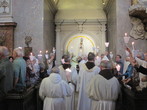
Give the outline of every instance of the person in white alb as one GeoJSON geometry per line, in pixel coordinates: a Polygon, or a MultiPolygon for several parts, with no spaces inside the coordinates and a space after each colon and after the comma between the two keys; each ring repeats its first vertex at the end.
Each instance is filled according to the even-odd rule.
{"type": "Polygon", "coordinates": [[[112,63],[109,61],[102,61],[100,65],[101,66],[101,70],[100,73],[93,78],[91,80],[88,86],[87,87],[87,93],[89,98],[91,98],[92,102],[91,108],[88,110],[115,110],[115,101],[117,100],[120,90],[120,85],[116,77],[114,77],[114,73],[113,75],[111,68],[112,70],[112,63]]]}
{"type": "Polygon", "coordinates": [[[90,52],[88,55],[88,60],[85,64],[81,65],[80,72],[79,70],[80,83],[79,96],[78,101],[78,105],[77,110],[90,110],[91,104],[91,100],[86,93],[86,87],[89,83],[91,79],[91,78],[95,77],[96,74],[99,74],[100,69],[97,65],[96,67],[94,63],[95,61],[95,57],[94,53],[90,52]]]}
{"type": "Polygon", "coordinates": [[[75,110],[74,107],[74,102],[75,98],[74,97],[75,89],[77,82],[77,72],[75,67],[71,66],[70,61],[70,59],[68,55],[64,55],[64,59],[61,60],[65,60],[61,63],[64,63],[60,66],[59,67],[61,78],[69,83],[70,83],[72,89],[74,90],[71,96],[69,97],[64,98],[66,99],[66,110],[75,110]]]}
{"type": "Polygon", "coordinates": [[[44,102],[43,106],[43,110],[66,110],[65,103],[65,97],[70,96],[71,96],[73,91],[70,87],[70,86],[66,81],[62,80],[61,76],[59,74],[59,69],[54,67],[52,70],[52,72],[49,77],[43,79],[40,86],[39,90],[39,94],[41,98],[44,102]]]}

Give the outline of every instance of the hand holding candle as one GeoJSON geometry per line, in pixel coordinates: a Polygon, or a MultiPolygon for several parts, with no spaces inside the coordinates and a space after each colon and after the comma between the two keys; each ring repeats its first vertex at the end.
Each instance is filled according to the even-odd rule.
{"type": "Polygon", "coordinates": [[[118,63],[116,66],[117,71],[119,72],[120,70],[120,65],[118,63]]]}
{"type": "Polygon", "coordinates": [[[128,43],[130,38],[127,34],[128,33],[125,33],[124,40],[125,44],[127,44],[128,43]]]}
{"type": "Polygon", "coordinates": [[[45,58],[48,59],[49,58],[48,51],[47,49],[46,51],[45,58]]]}
{"type": "Polygon", "coordinates": [[[109,46],[109,42],[105,42],[105,46],[108,47],[109,46]]]}

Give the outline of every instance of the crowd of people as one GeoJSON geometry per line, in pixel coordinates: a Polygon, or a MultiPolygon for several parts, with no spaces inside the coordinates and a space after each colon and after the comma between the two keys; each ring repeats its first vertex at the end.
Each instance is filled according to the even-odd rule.
{"type": "Polygon", "coordinates": [[[6,46],[0,46],[0,98],[6,96],[9,91],[13,90],[20,91],[25,89],[30,86],[36,84],[37,80],[41,81],[39,90],[39,94],[44,103],[43,106],[43,110],[115,110],[116,104],[116,100],[117,100],[121,90],[121,84],[128,85],[132,86],[132,81],[136,73],[138,74],[139,83],[136,89],[141,91],[147,87],[147,53],[144,53],[144,57],[137,56],[133,56],[129,48],[126,48],[126,50],[129,54],[123,62],[121,55],[116,55],[114,62],[113,58],[107,51],[107,54],[101,54],[101,56],[95,55],[92,51],[86,56],[81,56],[77,58],[77,66],[71,64],[72,58],[68,55],[63,55],[60,66],[54,65],[55,53],[50,53],[50,58],[45,60],[45,63],[41,62],[34,56],[32,58],[23,56],[22,48],[16,48],[13,52],[13,56],[9,56],[9,52],[6,46]],[[75,108],[75,92],[79,93],[78,97],[77,108],[75,108]]]}

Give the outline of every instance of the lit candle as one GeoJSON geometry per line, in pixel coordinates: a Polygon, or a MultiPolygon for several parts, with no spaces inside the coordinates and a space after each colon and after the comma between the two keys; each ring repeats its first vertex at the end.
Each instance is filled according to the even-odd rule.
{"type": "Polygon", "coordinates": [[[31,61],[34,59],[33,53],[31,52],[29,57],[31,61]]]}
{"type": "Polygon", "coordinates": [[[127,34],[128,33],[125,33],[124,40],[125,44],[127,44],[128,43],[130,38],[127,34]]]}
{"type": "Polygon", "coordinates": [[[52,51],[53,51],[54,54],[56,51],[54,46],[52,51]]]}
{"type": "Polygon", "coordinates": [[[113,56],[113,53],[111,51],[110,53],[110,57],[112,60],[113,56]]]}
{"type": "Polygon", "coordinates": [[[49,58],[48,51],[47,49],[46,51],[45,58],[48,59],[49,58]]]}
{"type": "Polygon", "coordinates": [[[109,46],[109,42],[105,42],[105,46],[108,47],[109,46]]]}
{"type": "Polygon", "coordinates": [[[116,66],[117,71],[119,72],[120,70],[120,65],[118,63],[116,66]]]}
{"type": "Polygon", "coordinates": [[[42,51],[40,51],[39,50],[38,59],[41,63],[43,60],[42,55],[42,51]]]}
{"type": "Polygon", "coordinates": [[[134,58],[135,56],[135,51],[134,44],[136,43],[132,42],[132,49],[133,47],[132,54],[134,58]]]}
{"type": "Polygon", "coordinates": [[[134,45],[136,43],[132,42],[132,47],[134,51],[134,48],[135,50],[134,45]]]}
{"type": "Polygon", "coordinates": [[[125,37],[127,37],[127,33],[125,33],[125,37]]]}

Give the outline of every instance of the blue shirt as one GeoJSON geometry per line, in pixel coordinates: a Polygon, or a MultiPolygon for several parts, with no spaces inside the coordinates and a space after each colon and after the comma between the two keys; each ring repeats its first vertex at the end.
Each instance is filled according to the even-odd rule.
{"type": "Polygon", "coordinates": [[[127,79],[130,78],[132,75],[133,71],[133,67],[130,63],[126,71],[122,76],[127,76],[126,80],[127,79]]]}
{"type": "Polygon", "coordinates": [[[17,58],[16,58],[13,63],[14,73],[14,78],[18,78],[18,83],[17,81],[16,88],[17,86],[21,87],[25,87],[26,85],[26,64],[25,60],[21,57],[17,58]]]}

